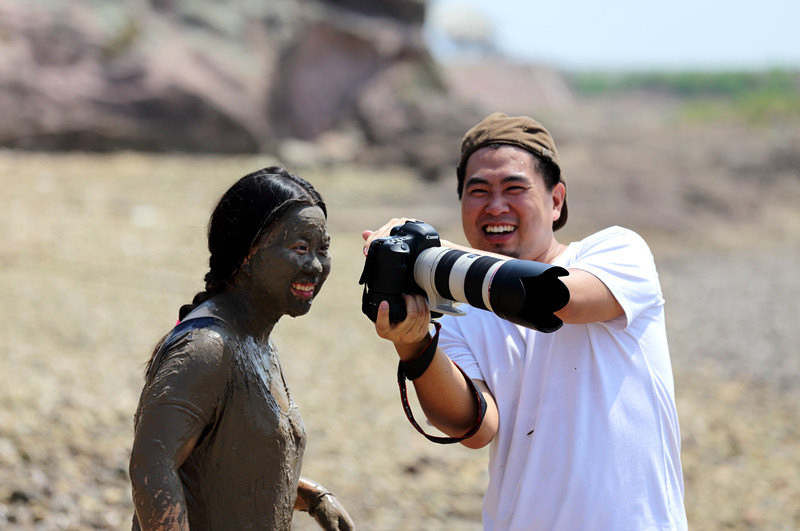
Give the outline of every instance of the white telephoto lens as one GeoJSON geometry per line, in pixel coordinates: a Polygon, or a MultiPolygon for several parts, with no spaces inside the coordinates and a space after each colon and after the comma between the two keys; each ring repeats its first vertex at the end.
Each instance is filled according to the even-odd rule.
{"type": "Polygon", "coordinates": [[[492,307],[490,298],[491,284],[495,274],[502,266],[507,261],[499,260],[492,265],[483,278],[481,293],[483,302],[488,311],[495,312],[492,307]]]}

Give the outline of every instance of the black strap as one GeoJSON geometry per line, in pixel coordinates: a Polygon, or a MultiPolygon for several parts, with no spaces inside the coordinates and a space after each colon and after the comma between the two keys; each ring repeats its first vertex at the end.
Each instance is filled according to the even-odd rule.
{"type": "Polygon", "coordinates": [[[427,369],[430,365],[434,357],[438,343],[439,333],[442,324],[433,321],[435,328],[435,332],[428,344],[416,357],[410,360],[400,361],[400,366],[404,374],[405,378],[412,381],[420,377],[427,369]]]}
{"type": "MultiPolygon", "coordinates": [[[[463,441],[473,436],[479,429],[485,416],[487,404],[481,392],[477,388],[474,383],[458,365],[453,362],[465,379],[477,398],[478,404],[478,418],[474,425],[461,437],[443,437],[427,434],[419,425],[416,421],[408,401],[406,382],[407,376],[404,370],[404,362],[401,361],[398,366],[398,383],[400,390],[401,400],[404,411],[409,421],[417,431],[431,441],[440,444],[451,444],[463,441]]],[[[436,326],[436,333],[423,354],[433,345],[432,351],[435,352],[438,341],[438,335],[440,327],[439,323],[434,323],[436,326]]],[[[414,361],[423,356],[421,355],[411,361],[414,361]]],[[[425,368],[431,363],[429,359],[425,368]]],[[[433,355],[430,356],[432,361],[433,355]]]]}

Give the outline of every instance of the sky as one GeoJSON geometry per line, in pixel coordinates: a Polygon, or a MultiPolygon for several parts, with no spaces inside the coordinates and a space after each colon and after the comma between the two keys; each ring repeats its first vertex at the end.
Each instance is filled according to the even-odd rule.
{"type": "Polygon", "coordinates": [[[456,33],[488,34],[500,52],[513,57],[568,69],[677,70],[761,70],[771,68],[800,68],[800,0],[669,0],[638,0],[429,0],[426,36],[435,56],[443,60],[453,56],[452,42],[446,35],[456,33]]]}

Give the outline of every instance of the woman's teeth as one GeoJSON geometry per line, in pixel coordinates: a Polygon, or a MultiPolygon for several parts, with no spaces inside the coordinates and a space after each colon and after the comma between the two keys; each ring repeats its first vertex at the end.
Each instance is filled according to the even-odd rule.
{"type": "Polygon", "coordinates": [[[313,293],[314,289],[314,284],[307,284],[293,283],[292,288],[300,292],[307,293],[313,293]]]}

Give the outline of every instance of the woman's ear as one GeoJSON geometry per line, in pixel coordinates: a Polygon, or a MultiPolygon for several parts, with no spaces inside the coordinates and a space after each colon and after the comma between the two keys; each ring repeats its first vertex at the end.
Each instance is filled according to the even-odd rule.
{"type": "Polygon", "coordinates": [[[240,267],[240,269],[244,274],[249,276],[251,272],[250,264],[249,263],[252,256],[253,252],[254,249],[251,249],[251,253],[246,256],[243,261],[240,267]]]}

